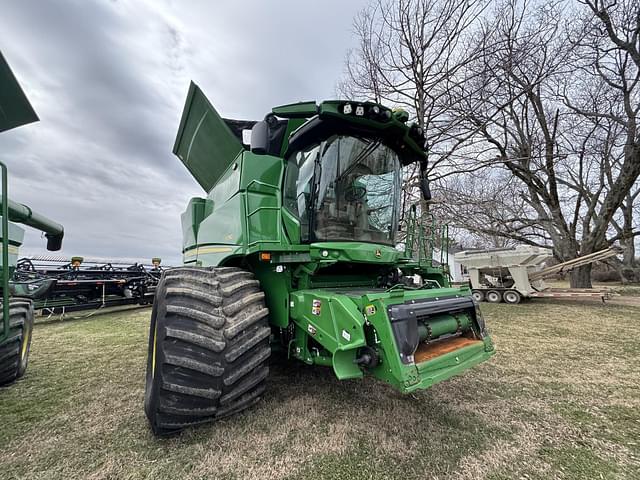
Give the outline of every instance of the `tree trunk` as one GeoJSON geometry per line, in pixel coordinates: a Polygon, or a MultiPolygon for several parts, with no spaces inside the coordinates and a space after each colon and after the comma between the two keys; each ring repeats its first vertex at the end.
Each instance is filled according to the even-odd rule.
{"type": "Polygon", "coordinates": [[[640,283],[640,268],[628,268],[623,264],[619,272],[622,284],[624,285],[636,283],[640,283]]]}
{"type": "Polygon", "coordinates": [[[624,238],[619,241],[623,250],[622,254],[623,258],[619,271],[623,285],[624,284],[637,282],[635,267],[635,253],[634,238],[630,236],[628,238],[624,238]]]}
{"type": "Polygon", "coordinates": [[[591,277],[592,264],[588,264],[582,266],[575,269],[570,272],[570,288],[592,288],[591,277]]]}

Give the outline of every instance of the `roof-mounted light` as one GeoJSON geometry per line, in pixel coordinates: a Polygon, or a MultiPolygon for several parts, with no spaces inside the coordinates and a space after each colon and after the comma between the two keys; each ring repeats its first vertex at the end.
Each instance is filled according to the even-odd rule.
{"type": "Polygon", "coordinates": [[[364,119],[373,120],[379,122],[388,122],[393,116],[391,110],[378,104],[371,102],[366,102],[360,103],[348,101],[344,103],[340,103],[337,107],[337,112],[340,114],[358,117],[364,119]]]}

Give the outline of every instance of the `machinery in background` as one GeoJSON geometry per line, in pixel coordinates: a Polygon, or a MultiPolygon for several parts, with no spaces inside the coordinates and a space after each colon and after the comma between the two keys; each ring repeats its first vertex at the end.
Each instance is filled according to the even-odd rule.
{"type": "Polygon", "coordinates": [[[479,302],[499,303],[503,301],[510,304],[516,304],[527,298],[544,297],[591,297],[600,298],[604,301],[609,296],[608,292],[589,289],[565,289],[549,288],[543,280],[557,274],[571,271],[575,268],[612,257],[620,252],[613,247],[545,268],[541,266],[553,256],[550,249],[531,246],[519,246],[510,248],[479,250],[471,250],[455,253],[455,260],[467,268],[474,298],[479,302]]]}
{"type": "Polygon", "coordinates": [[[69,260],[63,257],[47,256],[22,257],[18,262],[13,276],[12,289],[18,295],[30,295],[35,298],[34,308],[45,314],[61,314],[74,311],[126,305],[146,305],[152,303],[156,287],[163,271],[160,258],[153,258],[150,265],[121,259],[111,261],[79,257],[73,257],[69,260]]]}

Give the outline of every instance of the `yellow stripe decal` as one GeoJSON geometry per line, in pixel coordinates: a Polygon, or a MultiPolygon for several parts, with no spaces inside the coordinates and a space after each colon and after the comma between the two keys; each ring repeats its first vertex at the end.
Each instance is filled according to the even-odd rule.
{"type": "Polygon", "coordinates": [[[152,355],[152,378],[154,378],[155,369],[156,361],[156,354],[157,324],[154,330],[153,346],[152,355]]]}
{"type": "Polygon", "coordinates": [[[199,247],[184,253],[184,257],[188,257],[195,256],[202,254],[215,253],[225,253],[233,251],[233,247],[219,247],[214,246],[210,247],[199,247]]]}
{"type": "Polygon", "coordinates": [[[23,340],[21,352],[21,361],[25,361],[24,360],[26,354],[29,341],[30,335],[31,334],[30,329],[25,329],[23,336],[23,340]]]}

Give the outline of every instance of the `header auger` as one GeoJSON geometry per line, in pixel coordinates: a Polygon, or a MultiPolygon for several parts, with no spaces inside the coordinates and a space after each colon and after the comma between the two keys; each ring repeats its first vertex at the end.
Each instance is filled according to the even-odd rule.
{"type": "MultiPolygon", "coordinates": [[[[418,162],[423,173],[426,165],[423,133],[416,124],[407,124],[407,115],[370,102],[334,101],[297,103],[274,108],[261,122],[222,119],[192,82],[173,151],[208,193],[204,198],[192,198],[182,216],[184,267],[165,271],[157,289],[151,323],[145,399],[145,410],[155,434],[166,434],[235,413],[255,403],[263,393],[268,373],[267,361],[272,352],[280,352],[291,360],[332,368],[339,380],[373,375],[403,393],[427,388],[489,358],[495,352],[478,308],[467,287],[452,287],[444,270],[431,261],[421,227],[412,232],[419,248],[396,249],[403,166],[418,162]],[[243,144],[243,130],[251,130],[250,145],[243,144]]],[[[420,184],[425,198],[429,196],[427,179],[420,184]]]]}

